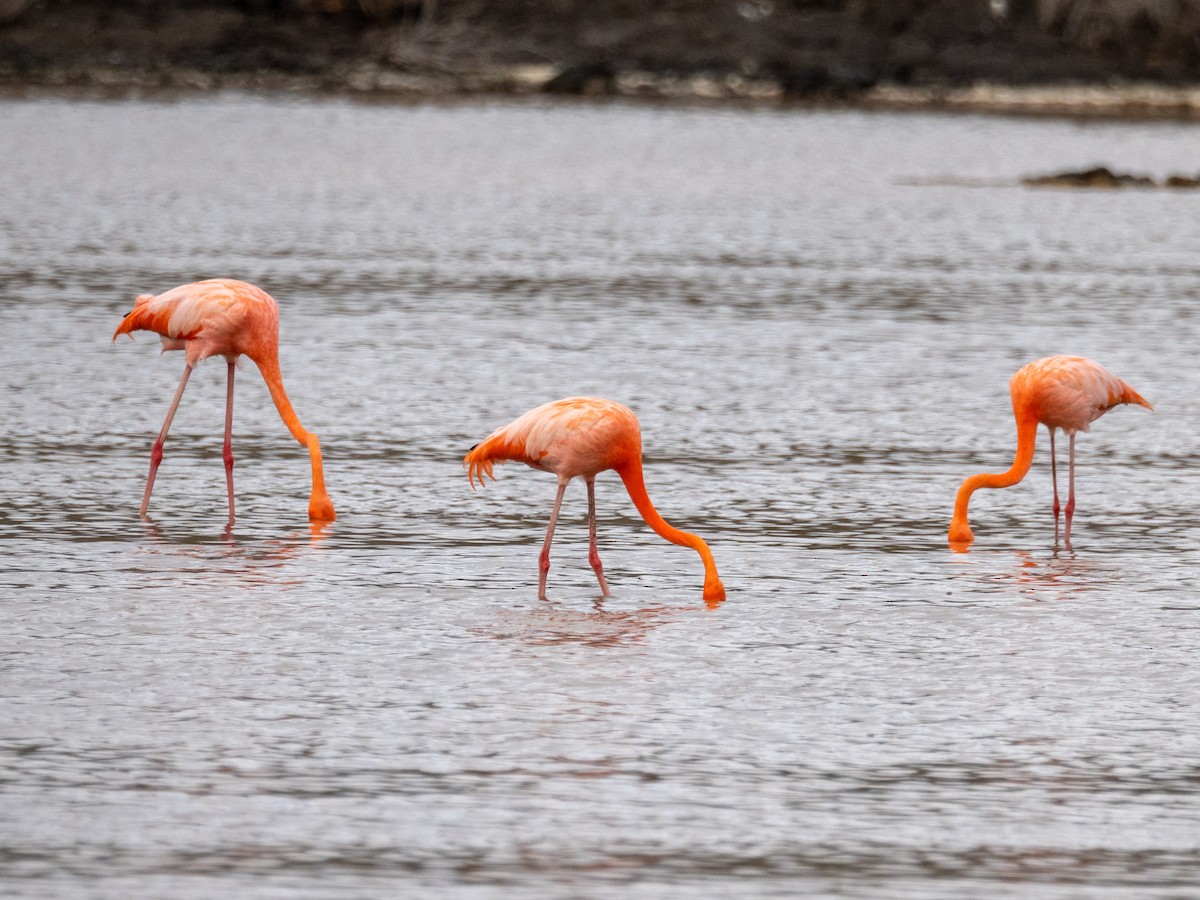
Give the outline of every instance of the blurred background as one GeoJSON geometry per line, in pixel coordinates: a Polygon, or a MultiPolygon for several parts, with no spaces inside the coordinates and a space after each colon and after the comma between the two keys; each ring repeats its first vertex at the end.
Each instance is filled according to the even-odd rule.
{"type": "Polygon", "coordinates": [[[141,85],[272,85],[390,93],[544,91],[593,94],[744,96],[794,99],[866,99],[880,86],[959,87],[982,81],[1012,85],[1138,81],[1180,84],[1195,80],[1200,69],[1200,4],[1187,0],[612,0],[166,0],[0,0],[0,81],[10,84],[141,85]]]}
{"type": "Polygon", "coordinates": [[[1200,879],[1200,704],[1195,688],[1200,606],[1200,77],[1196,3],[1188,0],[737,2],[266,0],[203,2],[0,0],[0,893],[7,897],[469,898],[1194,898],[1200,879]],[[310,527],[308,456],[286,431],[252,362],[238,374],[233,443],[238,520],[228,525],[222,447],[226,369],[219,359],[196,368],[170,432],[147,521],[137,516],[150,452],[184,365],[150,333],[110,341],[134,297],[211,276],[250,280],[279,301],[282,378],[303,425],[320,436],[337,521],[310,527]],[[698,556],[651,533],[611,472],[597,478],[600,551],[613,595],[601,597],[587,559],[584,487],[567,490],[544,602],[536,599],[537,558],[555,490],[554,478],[515,463],[473,492],[460,463],[467,448],[534,405],[576,393],[613,397],[640,416],[648,491],[666,520],[709,541],[729,599],[709,610],[698,556]],[[1078,439],[1072,546],[1056,532],[1046,437],[1021,485],[975,495],[969,553],[946,547],[954,493],[966,475],[1009,467],[1016,441],[1007,380],[1024,363],[1059,352],[1091,356],[1156,406],[1113,409],[1078,439]]]}

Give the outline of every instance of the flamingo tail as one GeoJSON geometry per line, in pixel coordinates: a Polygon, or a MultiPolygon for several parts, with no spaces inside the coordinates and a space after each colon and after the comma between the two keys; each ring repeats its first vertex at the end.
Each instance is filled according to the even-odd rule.
{"type": "Polygon", "coordinates": [[[1145,400],[1140,394],[1124,381],[1120,381],[1122,392],[1118,397],[1116,402],[1119,404],[1133,404],[1142,406],[1148,409],[1153,410],[1152,404],[1145,400]]]}
{"type": "Polygon", "coordinates": [[[136,298],[133,309],[122,318],[113,335],[113,342],[122,334],[130,334],[136,330],[147,330],[163,334],[167,334],[167,325],[170,314],[170,308],[165,308],[153,313],[149,311],[148,306],[149,302],[155,299],[155,295],[141,295],[136,298]]]}
{"type": "Polygon", "coordinates": [[[524,459],[525,445],[524,441],[511,436],[502,428],[469,450],[462,463],[468,469],[468,475],[472,488],[485,486],[485,476],[496,481],[493,469],[495,464],[507,461],[524,459]]]}

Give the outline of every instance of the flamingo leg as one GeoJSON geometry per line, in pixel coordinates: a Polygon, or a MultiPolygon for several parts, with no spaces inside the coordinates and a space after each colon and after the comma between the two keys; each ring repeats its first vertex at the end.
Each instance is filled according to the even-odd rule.
{"type": "Polygon", "coordinates": [[[604,576],[602,563],[598,552],[597,539],[597,523],[595,509],[595,485],[594,478],[587,478],[589,545],[589,561],[598,579],[603,596],[608,597],[610,593],[609,587],[604,576]]]}
{"type": "Polygon", "coordinates": [[[1069,497],[1065,509],[1065,523],[1064,538],[1069,547],[1070,530],[1075,506],[1075,434],[1071,433],[1070,438],[1069,461],[1069,497]]]}
{"type": "Polygon", "coordinates": [[[146,518],[148,506],[157,471],[163,457],[163,446],[172,421],[178,407],[186,385],[192,370],[192,366],[189,362],[185,367],[172,403],[168,411],[162,428],[152,448],[149,472],[144,494],[139,514],[142,518],[146,518]]]}
{"type": "Polygon", "coordinates": [[[1049,428],[1050,438],[1051,465],[1053,492],[1054,496],[1053,501],[1053,513],[1057,529],[1060,512],[1060,505],[1059,496],[1057,490],[1056,467],[1055,438],[1055,428],[1049,428]]]}
{"type": "Polygon", "coordinates": [[[233,523],[235,519],[233,472],[234,461],[232,445],[233,400],[234,394],[235,362],[231,361],[228,364],[228,378],[223,457],[226,473],[229,508],[229,524],[233,523]]]}
{"type": "Polygon", "coordinates": [[[554,532],[568,481],[562,479],[558,485],[557,493],[543,546],[539,558],[539,582],[538,599],[546,600],[546,587],[550,563],[550,549],[554,532]]]}

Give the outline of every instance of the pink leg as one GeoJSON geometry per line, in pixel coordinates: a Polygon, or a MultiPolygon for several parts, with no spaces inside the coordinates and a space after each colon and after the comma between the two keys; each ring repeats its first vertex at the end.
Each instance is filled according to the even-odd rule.
{"type": "Polygon", "coordinates": [[[152,448],[149,473],[139,515],[144,518],[147,516],[148,505],[158,468],[161,463],[163,455],[163,446],[170,426],[179,404],[193,367],[188,363],[185,368],[172,403],[168,411],[162,428],[152,448]]]}
{"type": "Polygon", "coordinates": [[[1049,428],[1050,438],[1050,443],[1053,491],[1054,496],[1053,503],[1053,513],[1057,527],[1060,511],[1060,503],[1057,490],[1056,469],[1055,436],[1055,428],[1049,428]]]}
{"type": "Polygon", "coordinates": [[[548,574],[550,566],[550,549],[554,532],[568,481],[564,480],[559,482],[557,493],[543,546],[539,558],[539,582],[538,599],[546,600],[546,587],[548,574]]]}
{"type": "Polygon", "coordinates": [[[229,507],[229,523],[233,523],[235,519],[233,472],[234,459],[232,451],[232,431],[235,364],[231,360],[228,364],[228,379],[223,456],[226,471],[229,507]]]}
{"type": "Polygon", "coordinates": [[[597,525],[595,509],[594,477],[587,479],[588,506],[589,546],[589,561],[598,579],[604,597],[610,596],[610,590],[604,576],[602,563],[598,553],[597,540],[597,525]]]}
{"type": "Polygon", "coordinates": [[[1075,434],[1071,432],[1070,439],[1069,462],[1069,498],[1065,508],[1065,525],[1064,538],[1069,546],[1070,531],[1075,505],[1075,479],[1074,475],[1075,461],[1075,434]]]}

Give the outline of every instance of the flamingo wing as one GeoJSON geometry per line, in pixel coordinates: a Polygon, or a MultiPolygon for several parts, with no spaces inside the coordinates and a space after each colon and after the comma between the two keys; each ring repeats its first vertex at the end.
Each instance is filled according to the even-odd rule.
{"type": "Polygon", "coordinates": [[[1061,355],[1038,360],[1024,367],[1013,376],[1011,387],[1015,399],[1019,395],[1029,398],[1035,405],[1039,420],[1050,428],[1060,428],[1069,433],[1088,430],[1092,422],[1117,405],[1133,403],[1152,408],[1133,388],[1099,364],[1087,358],[1061,355]]]}
{"type": "Polygon", "coordinates": [[[276,334],[279,307],[270,295],[253,285],[230,279],[213,279],[179,286],[158,295],[137,296],[133,309],[117,327],[114,337],[137,330],[147,330],[159,334],[166,350],[187,349],[189,364],[213,355],[234,356],[247,351],[250,341],[276,334]],[[255,321],[257,328],[247,329],[247,323],[255,321]]]}
{"type": "Polygon", "coordinates": [[[492,467],[494,463],[515,460],[569,479],[578,475],[592,475],[610,467],[635,444],[640,456],[640,434],[636,417],[628,408],[613,401],[592,397],[572,397],[540,405],[498,429],[473,448],[464,460],[470,479],[482,484],[484,475],[494,478],[492,467]]]}

